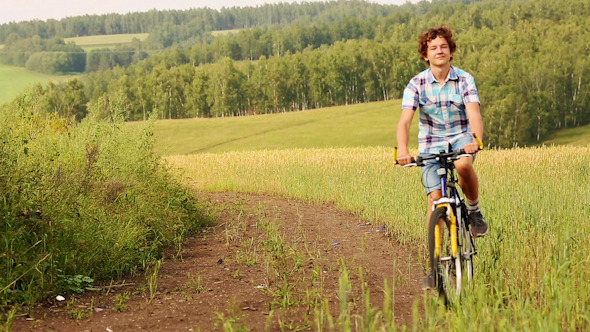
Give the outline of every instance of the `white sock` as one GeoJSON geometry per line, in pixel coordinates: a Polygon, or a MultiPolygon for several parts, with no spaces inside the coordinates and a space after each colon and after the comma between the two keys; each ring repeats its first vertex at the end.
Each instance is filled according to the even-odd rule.
{"type": "Polygon", "coordinates": [[[474,201],[467,200],[467,208],[468,212],[474,212],[479,210],[479,202],[478,200],[474,201]]]}

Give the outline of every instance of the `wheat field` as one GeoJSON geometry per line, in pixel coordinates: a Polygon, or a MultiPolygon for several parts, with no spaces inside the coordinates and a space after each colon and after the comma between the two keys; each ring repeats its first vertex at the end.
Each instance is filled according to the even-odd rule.
{"type": "MultiPolygon", "coordinates": [[[[484,150],[478,156],[475,166],[480,178],[480,192],[482,208],[490,226],[490,234],[477,242],[479,252],[475,261],[475,284],[457,310],[446,310],[437,305],[425,305],[425,317],[420,317],[422,327],[428,329],[445,328],[452,330],[488,331],[493,330],[584,330],[590,328],[590,292],[587,284],[590,280],[590,239],[586,233],[590,216],[590,147],[559,146],[502,150],[484,150]]],[[[168,156],[166,161],[174,172],[196,190],[266,193],[316,202],[334,202],[339,208],[353,212],[367,219],[384,222],[396,240],[426,252],[425,209],[426,203],[418,169],[393,166],[393,149],[388,147],[355,148],[331,148],[268,150],[168,156]]]]}

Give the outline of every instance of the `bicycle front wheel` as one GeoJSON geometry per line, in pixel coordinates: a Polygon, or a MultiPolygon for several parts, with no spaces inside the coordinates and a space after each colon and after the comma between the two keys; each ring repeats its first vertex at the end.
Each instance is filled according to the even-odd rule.
{"type": "Polygon", "coordinates": [[[444,298],[446,304],[454,303],[460,297],[463,277],[462,272],[462,256],[459,252],[453,257],[449,226],[449,222],[447,216],[447,208],[443,207],[439,207],[433,211],[429,225],[429,247],[431,271],[434,278],[439,295],[444,298]]]}

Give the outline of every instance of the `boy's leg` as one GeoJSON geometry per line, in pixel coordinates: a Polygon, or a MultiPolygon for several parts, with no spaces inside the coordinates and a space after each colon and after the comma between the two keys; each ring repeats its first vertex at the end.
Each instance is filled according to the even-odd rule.
{"type": "Polygon", "coordinates": [[[476,173],[473,167],[473,157],[465,157],[458,160],[454,162],[458,175],[459,173],[459,183],[462,190],[468,200],[473,201],[478,201],[479,196],[478,191],[478,178],[476,173]]]}
{"type": "Polygon", "coordinates": [[[456,169],[459,175],[459,183],[467,199],[468,216],[471,227],[471,232],[473,237],[478,237],[485,236],[488,231],[488,227],[479,208],[478,178],[473,167],[473,157],[465,157],[456,161],[455,164],[456,169]]]}

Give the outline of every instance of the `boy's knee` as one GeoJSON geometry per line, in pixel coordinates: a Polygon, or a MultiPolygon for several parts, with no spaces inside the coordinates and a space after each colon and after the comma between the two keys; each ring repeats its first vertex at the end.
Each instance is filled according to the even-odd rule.
{"type": "Polygon", "coordinates": [[[474,172],[473,164],[472,159],[468,158],[461,158],[463,159],[458,160],[462,162],[455,162],[455,167],[459,175],[466,175],[471,173],[474,172]]]}
{"type": "Polygon", "coordinates": [[[435,201],[441,198],[442,198],[442,191],[440,190],[436,190],[429,193],[428,196],[430,202],[435,201]]]}

